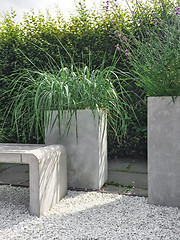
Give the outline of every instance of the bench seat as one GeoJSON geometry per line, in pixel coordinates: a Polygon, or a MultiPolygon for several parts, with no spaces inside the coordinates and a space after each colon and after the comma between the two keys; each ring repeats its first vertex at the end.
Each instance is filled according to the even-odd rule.
{"type": "Polygon", "coordinates": [[[10,163],[29,164],[30,191],[30,213],[39,217],[60,201],[60,199],[66,195],[67,191],[67,161],[65,148],[61,145],[52,145],[28,144],[0,144],[0,162],[10,163]]]}

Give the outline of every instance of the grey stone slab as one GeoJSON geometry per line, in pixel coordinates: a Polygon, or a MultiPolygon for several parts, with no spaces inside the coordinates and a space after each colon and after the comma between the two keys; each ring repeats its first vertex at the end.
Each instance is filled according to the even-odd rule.
{"type": "Polygon", "coordinates": [[[144,196],[147,197],[148,195],[148,190],[146,189],[135,188],[131,188],[130,190],[129,188],[129,193],[140,196],[144,196]]]}
{"type": "Polygon", "coordinates": [[[133,160],[130,165],[129,171],[138,172],[140,172],[147,173],[148,169],[147,171],[147,160],[145,159],[143,160],[133,160]]]}
{"type": "Polygon", "coordinates": [[[108,169],[111,170],[122,170],[126,171],[128,166],[129,166],[129,163],[117,162],[108,162],[108,169]]]}
{"type": "Polygon", "coordinates": [[[105,185],[107,186],[103,186],[101,189],[101,190],[109,192],[125,193],[127,192],[127,188],[115,186],[113,185],[105,185]]]}
{"type": "Polygon", "coordinates": [[[128,185],[133,186],[137,188],[147,188],[147,174],[128,173],[122,172],[109,171],[108,180],[108,182],[112,182],[110,181],[116,182],[123,185],[128,185]]]}
{"type": "Polygon", "coordinates": [[[147,197],[148,195],[148,190],[145,189],[133,188],[120,187],[112,185],[105,185],[107,186],[103,186],[101,189],[102,191],[111,192],[118,193],[127,194],[131,194],[140,196],[144,196],[147,197]]]}
{"type": "Polygon", "coordinates": [[[10,153],[1,152],[0,155],[0,160],[1,162],[14,163],[21,163],[21,159],[19,154],[18,153],[14,153],[10,152],[10,153]]]}
{"type": "Polygon", "coordinates": [[[1,172],[0,173],[0,183],[9,184],[18,184],[22,182],[25,182],[29,180],[29,165],[27,164],[20,165],[18,164],[4,164],[1,166],[5,169],[6,167],[7,169],[1,172]]]}

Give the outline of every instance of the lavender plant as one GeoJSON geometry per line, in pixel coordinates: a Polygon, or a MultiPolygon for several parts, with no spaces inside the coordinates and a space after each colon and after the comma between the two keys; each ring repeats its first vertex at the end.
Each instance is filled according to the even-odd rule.
{"type": "Polygon", "coordinates": [[[129,70],[129,78],[132,78],[139,87],[144,90],[147,96],[176,96],[180,95],[180,19],[180,8],[176,2],[160,0],[158,1],[154,1],[154,4],[158,2],[159,6],[155,5],[152,12],[152,7],[149,6],[138,1],[133,5],[128,4],[129,10],[125,16],[121,14],[122,10],[118,6],[116,0],[112,1],[107,1],[106,3],[108,7],[106,13],[107,18],[115,17],[111,19],[112,27],[112,32],[117,42],[116,46],[116,50],[121,58],[125,56],[127,57],[126,65],[129,70]],[[127,22],[124,29],[121,27],[121,23],[125,18],[127,22]],[[131,28],[128,26],[131,21],[131,28]]]}

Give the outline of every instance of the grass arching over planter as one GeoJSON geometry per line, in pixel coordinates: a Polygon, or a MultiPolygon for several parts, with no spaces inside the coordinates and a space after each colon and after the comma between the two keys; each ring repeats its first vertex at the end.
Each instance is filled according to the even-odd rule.
{"type": "Polygon", "coordinates": [[[25,134],[28,140],[33,133],[38,139],[41,134],[44,139],[44,127],[51,119],[53,110],[58,110],[58,121],[60,125],[63,117],[63,111],[67,109],[68,114],[67,125],[67,129],[72,114],[76,114],[76,111],[80,109],[88,109],[92,110],[92,114],[95,109],[103,109],[107,114],[108,125],[113,129],[118,137],[121,133],[122,137],[126,132],[126,121],[128,118],[127,110],[131,109],[130,102],[130,98],[125,86],[128,83],[120,81],[114,67],[103,68],[103,64],[99,69],[93,70],[89,67],[85,66],[78,68],[73,65],[69,67],[64,67],[62,60],[60,67],[54,66],[46,71],[34,71],[25,69],[16,73],[15,76],[14,81],[10,87],[13,97],[11,102],[12,116],[12,124],[17,130],[17,136],[19,133],[19,129],[26,131],[29,130],[25,134]],[[44,113],[48,112],[48,116],[44,113]]]}

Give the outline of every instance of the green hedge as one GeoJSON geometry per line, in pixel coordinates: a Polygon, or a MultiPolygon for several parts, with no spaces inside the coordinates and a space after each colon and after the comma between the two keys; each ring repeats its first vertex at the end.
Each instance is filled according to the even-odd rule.
{"type": "MultiPolygon", "coordinates": [[[[52,19],[48,11],[46,16],[41,13],[35,15],[33,11],[26,14],[23,21],[18,24],[15,20],[15,13],[13,10],[9,13],[5,14],[3,20],[0,24],[0,94],[1,98],[0,107],[1,115],[0,119],[2,126],[6,115],[4,108],[7,104],[9,100],[10,93],[6,91],[13,80],[13,72],[20,71],[24,68],[37,69],[48,69],[50,63],[49,58],[52,58],[55,63],[59,65],[61,59],[68,65],[73,61],[78,67],[83,63],[88,65],[91,61],[91,66],[95,68],[99,67],[103,60],[105,60],[105,66],[110,66],[115,58],[117,61],[117,67],[125,72],[128,68],[128,61],[125,55],[120,56],[114,49],[119,37],[114,35],[115,26],[112,22],[112,19],[117,19],[119,14],[121,14],[121,19],[119,22],[123,34],[128,34],[129,30],[138,33],[138,27],[144,28],[142,23],[139,27],[129,20],[131,12],[117,8],[117,12],[109,11],[108,18],[103,8],[102,11],[95,11],[91,12],[86,9],[85,1],[77,6],[77,15],[72,17],[66,22],[60,12],[57,13],[56,19],[52,19]]],[[[114,139],[114,136],[110,128],[108,136],[110,157],[121,156],[146,156],[146,101],[144,100],[143,91],[133,84],[129,88],[132,93],[132,102],[138,121],[132,113],[127,121],[128,129],[126,138],[114,139]]],[[[151,5],[146,5],[146,14],[139,13],[134,16],[136,21],[141,18],[141,22],[149,22],[148,16],[153,12],[157,12],[162,19],[163,15],[157,0],[151,5]]],[[[10,131],[10,117],[4,128],[4,133],[0,133],[4,141],[13,142],[17,142],[16,132],[10,131]]],[[[175,5],[170,1],[165,1],[168,11],[175,5]]],[[[20,142],[25,142],[25,136],[19,136],[20,142]]],[[[33,135],[31,142],[35,143],[37,140],[33,135]]]]}

